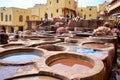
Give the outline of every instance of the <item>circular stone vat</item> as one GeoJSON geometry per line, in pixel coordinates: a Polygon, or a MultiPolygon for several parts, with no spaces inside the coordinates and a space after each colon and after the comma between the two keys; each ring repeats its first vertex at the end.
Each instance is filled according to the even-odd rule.
{"type": "Polygon", "coordinates": [[[37,49],[31,48],[18,48],[16,49],[12,49],[4,51],[0,53],[0,59],[5,61],[8,62],[23,62],[24,64],[24,62],[38,59],[41,57],[42,57],[43,53],[43,51],[37,49]]]}
{"type": "Polygon", "coordinates": [[[109,36],[105,36],[101,37],[100,36],[96,37],[89,37],[90,40],[97,41],[102,41],[110,43],[116,43],[117,41],[117,37],[109,36]]]}
{"type": "Polygon", "coordinates": [[[114,45],[110,43],[102,42],[97,42],[99,41],[95,42],[97,41],[93,42],[84,42],[80,44],[80,47],[84,48],[95,49],[96,50],[107,51],[109,55],[110,61],[111,59],[111,65],[114,58],[115,52],[115,50],[114,45]]]}
{"type": "Polygon", "coordinates": [[[29,40],[40,40],[40,38],[32,38],[29,40]]]}
{"type": "MultiPolygon", "coordinates": [[[[82,48],[78,46],[71,46],[69,50],[71,52],[76,52],[77,54],[90,55],[94,56],[103,61],[104,65],[105,65],[104,68],[106,75],[107,75],[108,75],[111,69],[112,66],[111,63],[112,65],[111,60],[109,53],[106,51],[97,50],[93,49],[86,48],[82,48]]],[[[105,76],[105,78],[106,77],[108,76],[105,76]]],[[[104,73],[104,75],[105,75],[105,74],[104,73]]]]}
{"type": "Polygon", "coordinates": [[[55,41],[57,39],[51,38],[47,38],[43,39],[43,41],[55,41]]]}
{"type": "Polygon", "coordinates": [[[23,77],[12,79],[6,79],[9,80],[63,80],[61,79],[49,76],[30,76],[28,77],[23,77]]]}
{"type": "Polygon", "coordinates": [[[73,43],[65,42],[58,42],[60,43],[56,43],[56,45],[68,46],[77,46],[78,44],[77,43],[73,43]]]}
{"type": "Polygon", "coordinates": [[[45,72],[43,71],[38,74],[25,75],[12,77],[11,77],[4,80],[69,80],[69,79],[65,77],[54,73],[49,72],[45,72]]]}
{"type": "Polygon", "coordinates": [[[6,80],[6,78],[12,77],[12,76],[17,74],[20,73],[20,69],[21,71],[22,69],[21,73],[23,71],[31,71],[32,69],[36,69],[35,65],[33,64],[35,63],[23,64],[16,64],[12,65],[14,64],[8,64],[10,65],[3,63],[5,64],[1,64],[0,62],[0,80],[6,80]]]}
{"type": "Polygon", "coordinates": [[[24,38],[27,39],[35,38],[39,38],[39,36],[35,35],[24,35],[24,38]]]}
{"type": "Polygon", "coordinates": [[[60,39],[50,38],[45,38],[41,40],[48,43],[54,43],[62,41],[60,39]]]}
{"type": "Polygon", "coordinates": [[[7,44],[0,46],[5,49],[10,49],[17,48],[24,47],[24,44],[7,44]]]}
{"type": "Polygon", "coordinates": [[[101,41],[107,43],[112,43],[114,46],[114,51],[109,51],[113,54],[109,55],[112,57],[111,59],[113,63],[113,59],[118,55],[114,54],[117,52],[117,45],[118,41],[117,37],[109,36],[105,36],[103,37],[89,37],[89,40],[92,41],[98,41],[96,42],[101,41]]]}
{"type": "MultiPolygon", "coordinates": [[[[96,60],[95,60],[91,58],[86,55],[81,55],[65,53],[61,53],[59,54],[53,55],[49,57],[46,61],[46,64],[50,67],[58,72],[57,70],[61,71],[59,70],[66,72],[62,75],[67,75],[67,77],[73,77],[71,78],[80,77],[86,76],[87,78],[90,74],[91,75],[93,76],[90,76],[92,77],[99,73],[101,73],[103,69],[103,63],[100,61],[96,60]],[[100,63],[99,65],[98,63],[99,62],[100,63]],[[98,62],[95,62],[97,61],[98,61],[98,62]],[[83,74],[84,72],[84,76],[83,74]],[[74,77],[73,75],[74,73],[74,77]],[[92,75],[92,74],[94,74],[94,75],[92,75]]],[[[103,75],[99,75],[99,77],[101,76],[103,75]]],[[[94,79],[90,78],[93,80],[96,80],[94,79]]],[[[102,80],[103,76],[101,79],[102,80]]]]}
{"type": "Polygon", "coordinates": [[[112,48],[113,50],[114,46],[112,44],[103,42],[84,42],[79,45],[84,48],[89,48],[101,50],[108,50],[112,48]]]}
{"type": "Polygon", "coordinates": [[[104,37],[89,37],[88,39],[91,41],[98,41],[96,42],[101,41],[109,43],[113,43],[116,51],[117,47],[117,41],[118,43],[117,37],[110,36],[106,36],[104,37]]]}
{"type": "MultiPolygon", "coordinates": [[[[83,51],[84,53],[87,52],[85,53],[90,54],[96,56],[98,55],[101,56],[102,61],[104,62],[106,71],[107,73],[106,72],[106,77],[109,75],[112,68],[112,66],[114,55],[114,50],[115,52],[114,45],[113,44],[102,42],[84,42],[83,44],[82,42],[80,46],[83,48],[84,48],[85,51],[83,51]],[[106,55],[104,52],[103,52],[101,51],[107,51],[106,55]],[[99,52],[94,50],[101,50],[99,52]],[[99,55],[100,54],[102,55],[99,55]]],[[[79,50],[77,51],[82,52],[82,50],[81,51],[79,50]]]]}
{"type": "Polygon", "coordinates": [[[65,51],[66,48],[62,46],[59,46],[51,44],[46,44],[44,45],[39,46],[36,48],[40,48],[45,49],[49,51],[65,51]]]}
{"type": "Polygon", "coordinates": [[[71,46],[69,49],[70,52],[76,52],[80,54],[88,54],[94,56],[103,60],[104,59],[107,57],[108,57],[108,53],[105,51],[98,50],[86,48],[82,48],[78,46],[71,46]]]}

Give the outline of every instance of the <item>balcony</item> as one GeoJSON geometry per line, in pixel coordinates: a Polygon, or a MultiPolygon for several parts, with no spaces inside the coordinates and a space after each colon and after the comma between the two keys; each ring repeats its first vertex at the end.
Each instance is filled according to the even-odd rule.
{"type": "Polygon", "coordinates": [[[107,7],[107,9],[108,13],[119,7],[120,7],[120,0],[117,1],[107,7]]]}

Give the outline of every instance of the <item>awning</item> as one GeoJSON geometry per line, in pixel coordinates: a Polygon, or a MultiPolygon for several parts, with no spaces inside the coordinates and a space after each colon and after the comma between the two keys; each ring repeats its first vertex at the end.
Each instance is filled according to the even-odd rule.
{"type": "Polygon", "coordinates": [[[113,16],[120,16],[120,13],[115,13],[113,14],[111,15],[113,16]]]}

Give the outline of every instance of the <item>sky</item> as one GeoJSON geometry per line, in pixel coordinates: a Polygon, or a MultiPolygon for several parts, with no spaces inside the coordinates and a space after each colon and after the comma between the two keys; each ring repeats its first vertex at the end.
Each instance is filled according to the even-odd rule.
{"type": "MultiPolygon", "coordinates": [[[[36,4],[41,4],[39,3],[44,4],[45,4],[47,0],[0,0],[0,7],[12,7],[25,8],[26,9],[32,7],[36,4]]],[[[78,6],[81,7],[90,6],[94,6],[102,3],[106,1],[109,2],[112,0],[78,0],[78,6]]]]}

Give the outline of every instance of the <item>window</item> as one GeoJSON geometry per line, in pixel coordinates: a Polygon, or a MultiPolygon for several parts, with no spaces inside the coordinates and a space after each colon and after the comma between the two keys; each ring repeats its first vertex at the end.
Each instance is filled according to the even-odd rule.
{"type": "Polygon", "coordinates": [[[48,20],[48,14],[46,12],[44,15],[45,20],[48,20]]]}
{"type": "Polygon", "coordinates": [[[83,10],[84,9],[81,9],[81,13],[83,10]]]}
{"type": "Polygon", "coordinates": [[[3,21],[3,13],[1,13],[1,21],[3,21]]]}
{"type": "Polygon", "coordinates": [[[23,22],[23,16],[21,14],[19,17],[19,22],[23,22]]]}
{"type": "Polygon", "coordinates": [[[53,17],[53,13],[51,13],[51,19],[53,17]]]}
{"type": "Polygon", "coordinates": [[[8,15],[5,15],[5,21],[8,21],[8,15]]]}
{"type": "Polygon", "coordinates": [[[56,10],[57,14],[59,11],[57,8],[56,10]]]}
{"type": "Polygon", "coordinates": [[[11,31],[13,34],[14,30],[14,29],[15,28],[11,27],[11,31]]]}
{"type": "Polygon", "coordinates": [[[19,26],[18,30],[21,31],[23,31],[23,26],[19,26]]]}
{"type": "Polygon", "coordinates": [[[51,6],[51,2],[50,0],[50,4],[51,6]]]}
{"type": "Polygon", "coordinates": [[[89,10],[91,11],[93,9],[90,8],[89,10]]]}
{"type": "Polygon", "coordinates": [[[59,3],[59,0],[56,0],[56,3],[59,3]]]}
{"type": "Polygon", "coordinates": [[[70,0],[69,3],[70,4],[71,4],[70,0]]]}
{"type": "Polygon", "coordinates": [[[43,18],[40,19],[43,20],[43,18]]]}
{"type": "Polygon", "coordinates": [[[26,16],[26,21],[30,20],[29,19],[29,16],[26,16]]]}
{"type": "Polygon", "coordinates": [[[76,13],[78,14],[79,17],[80,15],[80,13],[76,13]]]}
{"type": "Polygon", "coordinates": [[[93,15],[89,14],[89,18],[90,17],[93,15]]]}
{"type": "Polygon", "coordinates": [[[84,15],[84,19],[86,19],[86,15],[84,15]]]}
{"type": "Polygon", "coordinates": [[[11,15],[9,15],[9,21],[13,20],[11,19],[11,15]]]}

